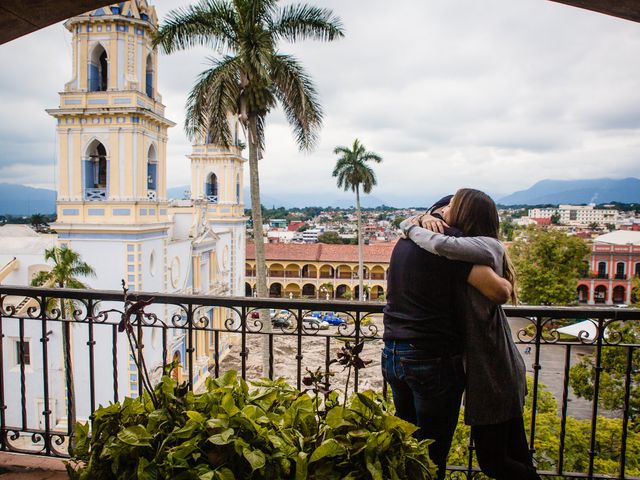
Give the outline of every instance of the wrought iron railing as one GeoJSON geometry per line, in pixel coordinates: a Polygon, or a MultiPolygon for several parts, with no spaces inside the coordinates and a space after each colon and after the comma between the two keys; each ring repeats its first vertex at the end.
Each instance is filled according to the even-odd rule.
{"type": "MultiPolygon", "coordinates": [[[[329,370],[332,356],[347,341],[365,343],[361,357],[375,361],[371,366],[355,373],[355,390],[372,389],[388,394],[379,370],[383,304],[376,302],[358,302],[218,297],[145,293],[129,293],[127,306],[122,293],[113,291],[73,290],[0,286],[0,450],[65,457],[71,426],[64,423],[74,412],[79,420],[89,418],[98,405],[142,394],[142,388],[125,335],[117,331],[123,312],[134,303],[144,299],[149,303],[131,319],[141,341],[135,348],[143,351],[153,379],[158,379],[164,365],[177,358],[183,367],[172,372],[197,390],[208,375],[217,376],[229,369],[237,369],[243,378],[282,376],[299,388],[306,368],[314,369],[323,364],[329,370]],[[334,311],[346,321],[340,325],[326,325],[310,318],[310,311],[334,311]],[[70,325],[73,377],[64,370],[64,325],[70,325]]],[[[531,450],[543,476],[553,478],[640,478],[636,455],[640,442],[638,431],[638,369],[640,341],[629,342],[628,332],[640,330],[640,309],[588,306],[564,307],[505,307],[516,340],[530,371],[531,382],[526,419],[531,450]],[[610,388],[607,359],[611,348],[622,353],[620,364],[615,366],[620,373],[622,397],[621,409],[604,410],[600,398],[606,394],[601,384],[606,375],[606,388],[610,388]],[[578,362],[584,362],[592,367],[593,401],[576,398],[570,386],[570,368],[578,362]],[[603,416],[614,418],[616,432],[606,455],[614,458],[615,472],[602,470],[603,451],[598,438],[603,416]],[[567,458],[577,435],[583,435],[587,446],[579,472],[567,458]],[[552,448],[539,446],[546,437],[549,417],[558,425],[552,448]],[[558,331],[559,326],[590,318],[573,337],[558,331]],[[558,401],[558,409],[550,414],[545,384],[558,401]],[[588,427],[585,433],[575,432],[575,416],[588,427]]],[[[480,478],[474,462],[473,446],[467,437],[461,446],[465,460],[449,467],[451,478],[480,478]]],[[[339,370],[333,382],[341,382],[339,370]]]]}

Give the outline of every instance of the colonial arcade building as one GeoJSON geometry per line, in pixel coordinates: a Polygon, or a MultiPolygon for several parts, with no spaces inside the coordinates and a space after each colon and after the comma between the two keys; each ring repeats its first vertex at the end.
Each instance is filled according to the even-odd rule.
{"type": "MultiPolygon", "coordinates": [[[[359,297],[358,262],[357,245],[318,244],[265,244],[265,254],[267,266],[267,282],[270,297],[281,298],[351,299],[359,297]]],[[[364,268],[363,275],[365,295],[369,300],[384,300],[386,292],[386,281],[390,257],[396,242],[385,242],[364,246],[364,268]]],[[[245,273],[246,277],[245,295],[251,296],[255,290],[256,279],[255,248],[254,244],[247,244],[245,273]]]]}
{"type": "Polygon", "coordinates": [[[624,231],[620,230],[605,234],[598,237],[593,241],[590,262],[590,272],[589,277],[580,280],[577,287],[578,299],[580,303],[598,304],[630,304],[632,300],[632,278],[640,276],[640,232],[634,231],[624,231]]]}

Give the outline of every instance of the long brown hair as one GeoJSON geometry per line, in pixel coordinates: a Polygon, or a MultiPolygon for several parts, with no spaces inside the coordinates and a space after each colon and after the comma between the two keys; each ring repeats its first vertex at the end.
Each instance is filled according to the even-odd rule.
{"type": "MultiPolygon", "coordinates": [[[[467,236],[484,236],[499,239],[499,215],[494,201],[485,193],[474,189],[465,188],[457,190],[451,202],[449,213],[449,223],[460,230],[467,236]]],[[[512,293],[511,298],[513,304],[517,303],[516,280],[515,269],[509,256],[505,249],[503,260],[504,277],[512,284],[512,293]]]]}

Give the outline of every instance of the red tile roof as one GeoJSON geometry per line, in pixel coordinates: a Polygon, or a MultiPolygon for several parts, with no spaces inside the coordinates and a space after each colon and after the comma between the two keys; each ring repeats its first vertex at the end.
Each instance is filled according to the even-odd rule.
{"type": "Polygon", "coordinates": [[[287,229],[289,231],[297,231],[301,226],[305,224],[305,222],[303,221],[291,221],[288,226],[287,229]]]}
{"type": "MultiPolygon", "coordinates": [[[[312,244],[265,244],[265,252],[266,260],[271,261],[298,261],[321,262],[352,262],[354,263],[358,261],[358,254],[357,245],[325,244],[320,243],[312,244]]],[[[364,246],[364,261],[368,263],[388,263],[393,249],[396,242],[383,242],[364,246]]],[[[246,254],[246,260],[255,260],[255,247],[253,243],[247,243],[246,254]]]]}
{"type": "Polygon", "coordinates": [[[549,218],[531,218],[531,220],[535,221],[538,225],[543,226],[550,226],[551,224],[551,219],[549,218]]]}

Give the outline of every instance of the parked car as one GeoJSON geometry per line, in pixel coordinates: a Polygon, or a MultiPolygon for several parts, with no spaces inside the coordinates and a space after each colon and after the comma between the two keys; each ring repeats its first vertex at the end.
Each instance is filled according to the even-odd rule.
{"type": "Polygon", "coordinates": [[[346,320],[333,312],[325,312],[322,318],[325,321],[331,325],[337,326],[342,325],[346,325],[346,320]]]}
{"type": "Polygon", "coordinates": [[[271,318],[273,326],[280,327],[289,328],[293,326],[292,314],[289,310],[284,310],[276,311],[274,310],[271,318]]]}
{"type": "Polygon", "coordinates": [[[322,321],[326,322],[330,325],[334,325],[334,326],[346,324],[346,320],[337,315],[335,312],[325,312],[315,311],[310,313],[310,316],[322,321]]]}
{"type": "Polygon", "coordinates": [[[288,328],[292,327],[292,320],[289,318],[282,316],[277,316],[273,318],[272,319],[272,325],[276,327],[288,328]]]}
{"type": "Polygon", "coordinates": [[[307,315],[302,318],[303,324],[306,328],[319,329],[329,329],[329,323],[315,316],[311,315],[307,315]]]}

